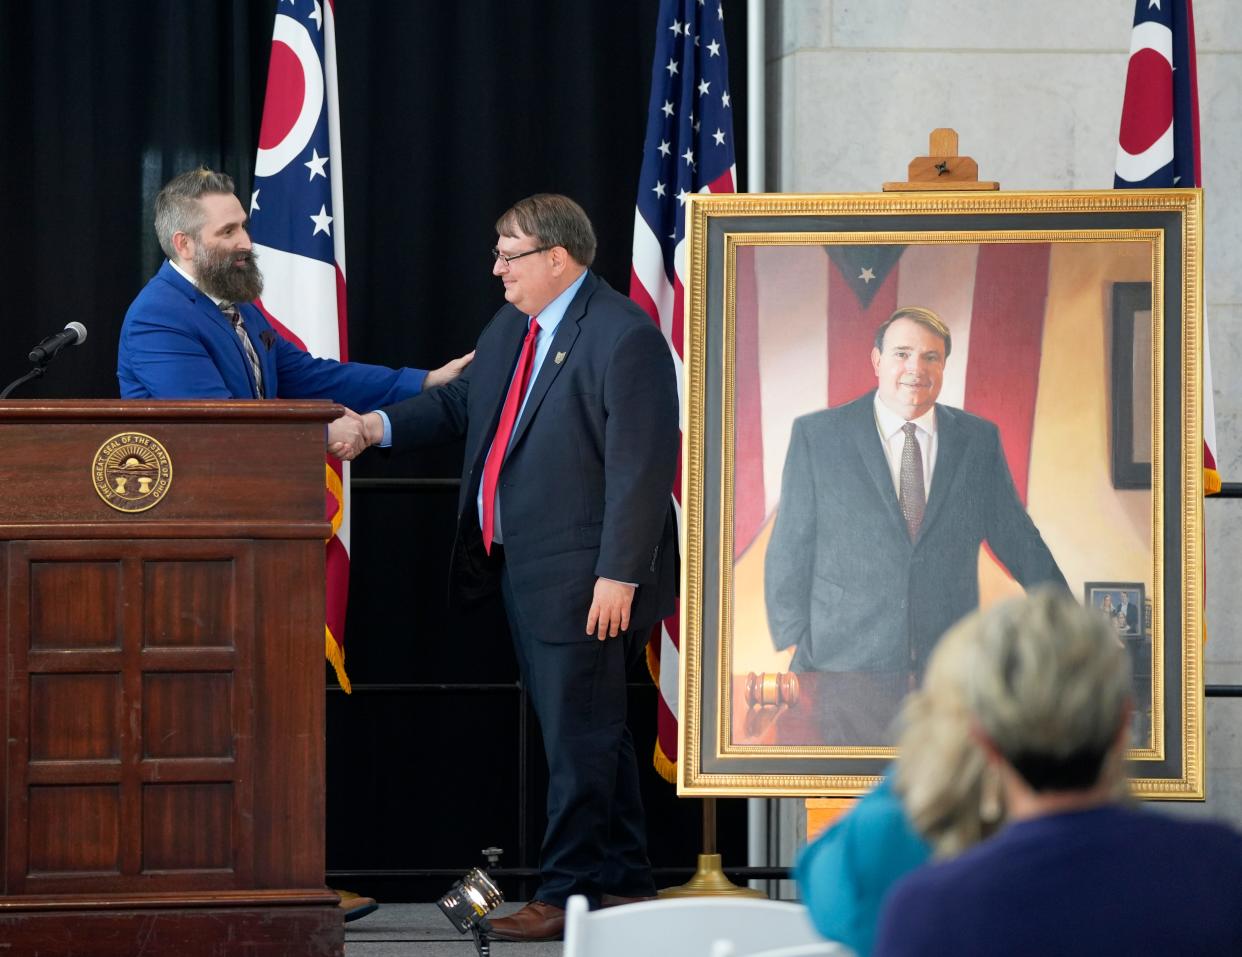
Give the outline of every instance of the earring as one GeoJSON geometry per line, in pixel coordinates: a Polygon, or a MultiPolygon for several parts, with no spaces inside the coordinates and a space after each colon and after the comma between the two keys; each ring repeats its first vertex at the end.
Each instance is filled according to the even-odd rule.
{"type": "Polygon", "coordinates": [[[989,764],[984,768],[981,778],[979,815],[981,820],[986,823],[995,823],[1001,819],[1003,812],[1001,779],[999,770],[994,764],[989,764]]]}

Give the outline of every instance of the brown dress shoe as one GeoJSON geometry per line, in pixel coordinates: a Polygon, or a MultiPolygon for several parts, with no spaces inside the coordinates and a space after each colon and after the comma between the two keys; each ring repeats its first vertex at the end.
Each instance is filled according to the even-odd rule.
{"type": "Polygon", "coordinates": [[[648,901],[659,899],[654,896],[647,896],[631,897],[607,894],[602,894],[600,901],[600,908],[607,908],[648,901]]]}
{"type": "Polygon", "coordinates": [[[543,941],[560,940],[563,935],[565,920],[565,909],[540,901],[532,901],[510,916],[491,919],[491,938],[506,941],[543,941]]]}

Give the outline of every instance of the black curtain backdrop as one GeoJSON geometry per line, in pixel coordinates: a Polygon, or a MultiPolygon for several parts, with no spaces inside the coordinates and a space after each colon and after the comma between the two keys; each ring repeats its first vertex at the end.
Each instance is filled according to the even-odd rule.
{"type": "MultiPolygon", "coordinates": [[[[596,270],[617,289],[628,291],[634,204],[645,128],[657,0],[389,1],[339,0],[336,6],[351,358],[387,364],[433,366],[468,350],[504,297],[490,271],[495,219],[514,200],[537,191],[573,195],[593,219],[600,239],[596,270]]],[[[0,205],[7,227],[1,236],[0,385],[25,372],[29,347],[74,319],[89,327],[89,342],[60,356],[44,379],[28,385],[14,397],[115,397],[115,350],[125,309],[162,260],[151,226],[152,202],[162,182],[199,162],[229,172],[247,198],[262,108],[275,0],[172,0],[24,2],[0,0],[0,205]]],[[[445,609],[447,562],[461,448],[448,447],[415,456],[367,456],[354,467],[353,568],[346,657],[355,695],[328,689],[328,865],[333,882],[389,900],[434,898],[490,844],[504,847],[503,868],[535,868],[542,829],[543,760],[536,726],[522,698],[502,613],[497,606],[464,618],[445,609]]],[[[684,878],[700,847],[699,802],[680,800],[652,771],[646,782],[652,857],[666,884],[684,878]]],[[[745,4],[726,0],[736,155],[745,157],[745,4]]],[[[631,722],[644,768],[654,742],[655,688],[636,670],[631,683],[631,722]]],[[[745,863],[745,802],[720,802],[720,844],[728,865],[745,863]]],[[[534,883],[509,881],[505,892],[517,900],[533,892],[534,883]]]]}
{"type": "Polygon", "coordinates": [[[0,379],[6,383],[29,367],[24,357],[34,343],[76,319],[88,327],[88,342],[58,358],[46,377],[13,397],[116,397],[115,360],[121,321],[132,297],[158,267],[161,256],[151,225],[153,198],[164,180],[201,162],[228,171],[248,183],[254,158],[275,3],[190,1],[110,3],[86,0],[34,3],[0,0],[0,185],[7,228],[0,237],[0,265],[6,290],[1,308],[0,379]]]}

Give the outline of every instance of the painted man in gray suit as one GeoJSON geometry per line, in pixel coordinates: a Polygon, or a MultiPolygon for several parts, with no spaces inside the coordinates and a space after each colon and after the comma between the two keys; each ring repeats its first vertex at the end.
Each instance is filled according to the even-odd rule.
{"type": "Polygon", "coordinates": [[[879,707],[879,726],[886,724],[899,697],[916,681],[935,642],[950,625],[978,605],[978,550],[983,541],[1024,587],[1050,581],[1065,587],[1064,577],[1016,493],[995,424],[937,401],[952,343],[949,329],[933,311],[919,307],[902,307],[878,328],[871,357],[878,388],[851,403],[800,417],[795,421],[784,468],[780,502],[765,564],[765,598],[770,628],[776,648],[796,647],[791,669],[798,672],[845,673],[854,676],[849,689],[865,698],[891,699],[879,707]]]}

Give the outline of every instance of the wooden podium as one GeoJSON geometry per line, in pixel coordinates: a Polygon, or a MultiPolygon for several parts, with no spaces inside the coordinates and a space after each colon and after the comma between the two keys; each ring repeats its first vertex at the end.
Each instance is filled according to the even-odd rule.
{"type": "Polygon", "coordinates": [[[7,744],[0,770],[0,951],[46,955],[341,955],[344,933],[336,895],[324,887],[324,539],[324,424],[337,414],[329,402],[9,402],[0,403],[0,453],[6,463],[0,488],[0,706],[7,744]]]}

